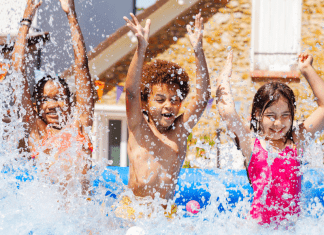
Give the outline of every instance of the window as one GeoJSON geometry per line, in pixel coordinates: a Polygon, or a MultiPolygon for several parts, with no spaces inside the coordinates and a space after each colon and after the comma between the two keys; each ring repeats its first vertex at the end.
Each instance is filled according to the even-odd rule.
{"type": "Polygon", "coordinates": [[[112,165],[115,166],[119,166],[120,164],[120,153],[121,133],[121,125],[122,121],[120,120],[109,120],[109,127],[108,136],[109,134],[108,143],[108,159],[112,161],[112,165]]]}
{"type": "Polygon", "coordinates": [[[96,160],[106,159],[111,161],[113,166],[120,166],[124,167],[128,166],[127,145],[127,130],[126,109],[124,106],[120,106],[100,105],[96,104],[95,109],[95,115],[93,128],[94,138],[93,140],[94,146],[93,158],[96,160]]]}
{"type": "Polygon", "coordinates": [[[301,29],[301,0],[252,0],[252,34],[251,47],[251,71],[259,71],[257,70],[275,72],[290,72],[297,71],[297,56],[300,51],[301,29]]]}

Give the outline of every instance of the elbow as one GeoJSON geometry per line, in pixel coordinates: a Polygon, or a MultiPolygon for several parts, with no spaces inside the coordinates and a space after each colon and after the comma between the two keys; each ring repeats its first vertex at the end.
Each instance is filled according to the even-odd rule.
{"type": "Polygon", "coordinates": [[[200,105],[203,105],[201,106],[206,107],[211,97],[211,93],[209,88],[207,91],[202,93],[203,94],[198,94],[196,97],[196,99],[200,105]]]}

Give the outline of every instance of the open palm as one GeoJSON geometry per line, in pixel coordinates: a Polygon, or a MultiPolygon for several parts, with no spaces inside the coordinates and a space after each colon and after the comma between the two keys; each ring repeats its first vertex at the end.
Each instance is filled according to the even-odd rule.
{"type": "Polygon", "coordinates": [[[203,18],[201,17],[201,13],[200,13],[195,16],[195,28],[193,33],[190,25],[187,25],[187,29],[189,36],[190,42],[196,52],[199,48],[202,48],[203,29],[203,18]]]}
{"type": "Polygon", "coordinates": [[[124,19],[127,23],[127,25],[130,29],[135,35],[138,39],[139,45],[142,46],[147,47],[149,38],[150,26],[151,22],[150,19],[147,20],[144,29],[141,25],[135,15],[131,13],[132,14],[130,14],[134,22],[134,23],[126,17],[123,17],[124,19]]]}

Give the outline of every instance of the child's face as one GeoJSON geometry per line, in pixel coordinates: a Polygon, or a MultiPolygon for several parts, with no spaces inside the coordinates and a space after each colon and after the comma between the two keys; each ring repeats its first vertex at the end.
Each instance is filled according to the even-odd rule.
{"type": "Polygon", "coordinates": [[[278,101],[274,103],[264,111],[264,113],[262,121],[262,131],[266,138],[273,140],[278,140],[284,138],[289,130],[292,124],[292,122],[291,113],[289,109],[288,102],[286,99],[281,97],[278,101]]]}
{"type": "Polygon", "coordinates": [[[163,83],[161,84],[156,84],[152,85],[152,89],[147,101],[145,107],[148,112],[149,118],[154,121],[154,124],[159,127],[166,128],[170,127],[173,123],[179,111],[181,104],[180,98],[177,94],[177,90],[181,90],[178,84],[167,84],[163,83]]]}
{"type": "Polygon", "coordinates": [[[39,109],[39,115],[41,115],[42,119],[46,121],[47,124],[51,124],[58,127],[61,127],[60,123],[66,122],[68,114],[70,110],[70,106],[66,92],[63,86],[59,82],[55,82],[50,80],[45,84],[42,96],[37,102],[40,102],[39,109]]]}

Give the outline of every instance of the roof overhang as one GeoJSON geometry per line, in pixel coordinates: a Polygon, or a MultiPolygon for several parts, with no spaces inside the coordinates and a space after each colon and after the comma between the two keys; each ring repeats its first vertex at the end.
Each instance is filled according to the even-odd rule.
{"type": "MultiPolygon", "coordinates": [[[[129,53],[137,47],[137,43],[132,43],[130,37],[126,34],[130,31],[127,26],[123,26],[108,38],[97,46],[97,47],[88,53],[89,63],[89,67],[92,78],[99,77],[99,78],[104,75],[105,71],[116,63],[129,53]]],[[[142,13],[137,16],[142,25],[144,26],[147,19],[151,19],[151,27],[150,34],[153,35],[157,32],[167,24],[173,20],[183,12],[190,8],[200,0],[185,1],[183,5],[179,5],[178,0],[157,0],[156,4],[155,4],[148,8],[142,13]]],[[[72,75],[72,68],[64,72],[63,76],[68,77],[72,75]]]]}

